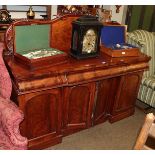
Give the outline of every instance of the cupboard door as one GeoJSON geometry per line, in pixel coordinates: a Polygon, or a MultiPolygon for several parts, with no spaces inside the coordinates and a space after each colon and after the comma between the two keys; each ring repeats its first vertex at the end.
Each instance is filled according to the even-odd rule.
{"type": "Polygon", "coordinates": [[[67,135],[78,131],[87,128],[91,126],[92,119],[91,121],[94,101],[95,91],[95,83],[88,83],[90,84],[86,84],[69,87],[65,87],[64,90],[64,96],[63,115],[63,131],[64,135],[67,135]]]}
{"type": "Polygon", "coordinates": [[[111,94],[111,88],[113,79],[107,79],[97,82],[96,97],[96,101],[94,109],[93,119],[93,123],[94,125],[104,122],[106,120],[108,113],[108,107],[110,103],[107,102],[109,102],[109,98],[111,94]]]}
{"type": "Polygon", "coordinates": [[[58,143],[56,142],[61,141],[61,112],[62,114],[61,107],[61,99],[62,99],[60,90],[58,89],[51,89],[53,90],[49,90],[31,93],[19,96],[19,107],[23,110],[24,114],[24,120],[22,124],[21,125],[21,134],[29,139],[29,148],[41,148],[43,144],[48,146],[48,144],[52,145],[54,143],[58,143]]]}
{"type": "Polygon", "coordinates": [[[142,76],[142,74],[140,71],[139,73],[129,74],[121,77],[121,79],[119,83],[119,88],[118,86],[117,94],[114,101],[114,104],[111,109],[111,116],[110,121],[113,122],[121,119],[131,115],[134,113],[134,110],[136,99],[138,92],[139,87],[142,76]]]}

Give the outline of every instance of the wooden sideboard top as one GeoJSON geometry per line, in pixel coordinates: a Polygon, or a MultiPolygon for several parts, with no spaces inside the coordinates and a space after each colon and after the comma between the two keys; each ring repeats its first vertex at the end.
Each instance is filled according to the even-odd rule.
{"type": "Polygon", "coordinates": [[[148,62],[151,58],[147,56],[142,54],[141,53],[139,57],[135,57],[113,58],[109,57],[105,54],[101,55],[97,58],[91,58],[82,60],[78,60],[69,56],[68,61],[67,63],[62,64],[54,66],[47,66],[41,69],[35,70],[30,70],[15,62],[10,59],[6,59],[9,72],[12,77],[12,79],[16,85],[17,89],[20,89],[17,91],[25,92],[27,91],[41,89],[45,87],[57,87],[82,83],[94,81],[96,81],[100,79],[108,78],[125,74],[136,71],[139,71],[148,69],[148,62]]]}

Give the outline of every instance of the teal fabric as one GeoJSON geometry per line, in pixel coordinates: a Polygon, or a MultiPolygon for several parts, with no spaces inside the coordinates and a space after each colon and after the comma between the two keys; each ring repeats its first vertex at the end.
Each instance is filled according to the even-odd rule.
{"type": "Polygon", "coordinates": [[[142,80],[142,84],[146,86],[147,87],[151,88],[151,89],[155,90],[155,76],[150,76],[146,78],[143,78],[142,80]]]}
{"type": "Polygon", "coordinates": [[[138,47],[142,53],[144,53],[150,56],[151,56],[151,60],[149,63],[149,70],[144,72],[143,78],[141,83],[137,98],[142,101],[151,106],[155,108],[155,32],[150,32],[143,30],[136,30],[127,34],[127,42],[138,47]]]}
{"type": "Polygon", "coordinates": [[[147,85],[142,85],[141,83],[139,91],[138,96],[137,98],[143,102],[155,108],[155,91],[149,87],[145,86],[147,85]]]}

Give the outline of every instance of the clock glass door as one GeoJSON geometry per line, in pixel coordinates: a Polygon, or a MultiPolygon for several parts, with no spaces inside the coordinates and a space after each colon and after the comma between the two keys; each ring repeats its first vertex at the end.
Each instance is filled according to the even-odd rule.
{"type": "Polygon", "coordinates": [[[93,53],[96,52],[96,41],[97,37],[96,32],[92,29],[88,29],[85,34],[83,38],[83,40],[82,45],[83,43],[82,50],[83,55],[85,52],[85,54],[89,53],[93,53]]]}

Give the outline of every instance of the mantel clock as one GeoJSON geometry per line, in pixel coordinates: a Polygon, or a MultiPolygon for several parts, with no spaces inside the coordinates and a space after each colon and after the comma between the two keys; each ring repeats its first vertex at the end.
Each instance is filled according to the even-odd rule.
{"type": "Polygon", "coordinates": [[[9,11],[5,9],[0,9],[0,23],[3,24],[8,24],[12,22],[11,15],[9,15],[9,11]]]}
{"type": "Polygon", "coordinates": [[[77,19],[77,20],[72,22],[72,34],[71,51],[71,55],[76,58],[79,59],[91,57],[95,57],[99,55],[99,49],[100,37],[100,33],[102,26],[102,24],[98,21],[97,17],[93,16],[83,16],[77,19]]]}

